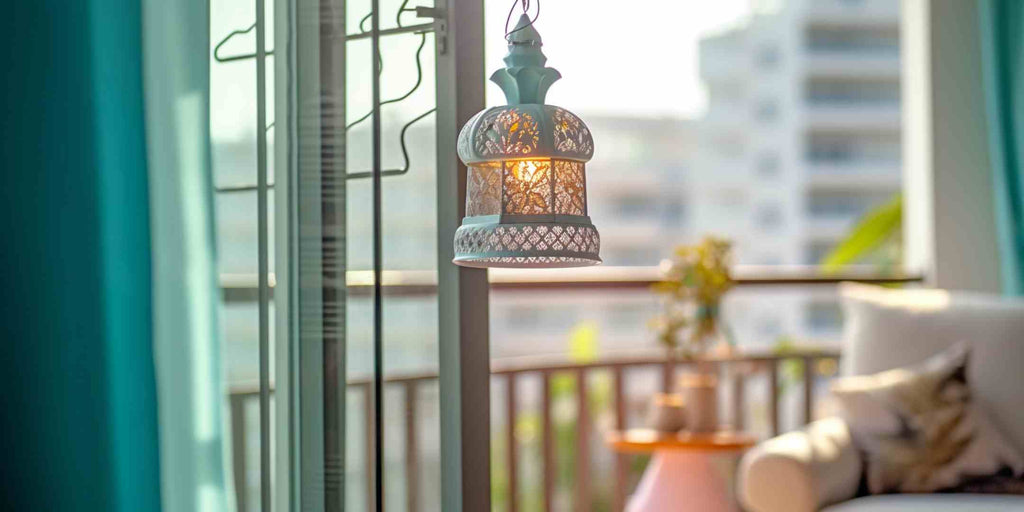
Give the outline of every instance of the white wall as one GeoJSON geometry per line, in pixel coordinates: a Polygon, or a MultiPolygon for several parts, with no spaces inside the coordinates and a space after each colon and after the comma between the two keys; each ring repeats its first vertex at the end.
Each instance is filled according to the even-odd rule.
{"type": "Polygon", "coordinates": [[[1000,288],[998,255],[993,206],[993,189],[986,134],[985,105],[982,82],[977,0],[903,0],[902,37],[904,68],[903,72],[904,174],[906,267],[910,270],[924,271],[931,285],[944,288],[998,292],[1000,288]]]}

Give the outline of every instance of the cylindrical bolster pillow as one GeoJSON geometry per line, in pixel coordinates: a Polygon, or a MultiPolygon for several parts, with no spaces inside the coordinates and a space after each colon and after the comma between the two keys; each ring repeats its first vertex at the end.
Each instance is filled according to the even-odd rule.
{"type": "Polygon", "coordinates": [[[813,512],[826,505],[855,497],[862,471],[862,461],[852,442],[846,423],[838,418],[829,418],[811,424],[803,430],[785,434],[762,443],[745,455],[741,463],[739,478],[739,496],[745,507],[752,512],[813,512]]]}

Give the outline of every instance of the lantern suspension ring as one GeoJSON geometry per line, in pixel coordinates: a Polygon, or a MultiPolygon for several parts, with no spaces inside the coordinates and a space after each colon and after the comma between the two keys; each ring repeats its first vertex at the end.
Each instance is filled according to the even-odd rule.
{"type": "Polygon", "coordinates": [[[527,25],[516,28],[511,31],[509,29],[509,24],[517,4],[521,5],[524,16],[528,14],[531,4],[531,0],[513,0],[512,6],[509,11],[505,24],[505,35],[506,41],[511,42],[510,37],[512,33],[533,25],[539,17],[540,11],[540,0],[537,0],[537,9],[534,16],[527,25]]]}

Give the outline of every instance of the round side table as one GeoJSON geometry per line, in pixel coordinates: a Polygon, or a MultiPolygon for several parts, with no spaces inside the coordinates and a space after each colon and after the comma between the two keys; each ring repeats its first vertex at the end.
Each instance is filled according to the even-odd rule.
{"type": "Polygon", "coordinates": [[[739,432],[723,431],[712,433],[665,433],[643,429],[610,432],[605,440],[616,451],[623,453],[654,453],[653,457],[626,508],[626,512],[679,512],[683,511],[720,512],[734,512],[736,508],[727,484],[712,464],[711,456],[715,454],[740,453],[757,443],[755,437],[739,432]]]}

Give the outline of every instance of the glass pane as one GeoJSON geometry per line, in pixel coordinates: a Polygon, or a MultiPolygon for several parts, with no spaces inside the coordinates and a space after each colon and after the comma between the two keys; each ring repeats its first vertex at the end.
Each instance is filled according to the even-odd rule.
{"type": "MultiPolygon", "coordinates": [[[[382,106],[381,152],[385,175],[382,179],[382,242],[386,290],[383,299],[383,365],[387,380],[383,395],[384,488],[387,510],[440,511],[439,399],[436,380],[438,349],[436,202],[436,136],[433,110],[435,101],[434,44],[432,35],[408,33],[381,38],[381,100],[405,99],[382,106]],[[414,285],[387,287],[396,281],[414,285]]],[[[373,366],[373,298],[368,286],[350,287],[346,311],[348,391],[347,422],[349,448],[346,469],[347,506],[352,510],[366,510],[368,493],[372,489],[371,438],[367,436],[368,416],[374,411],[367,405],[373,366]]],[[[348,42],[346,113],[350,127],[346,139],[346,169],[351,175],[372,170],[372,117],[353,125],[372,110],[370,39],[348,42]]],[[[372,181],[369,177],[347,180],[347,248],[350,282],[372,283],[372,181]]],[[[358,22],[369,10],[369,2],[350,2],[347,9],[350,34],[360,31],[358,22]]],[[[402,1],[381,1],[381,28],[396,27],[395,15],[402,1]]],[[[425,22],[410,14],[402,14],[403,26],[425,22]]]]}
{"type": "MultiPolygon", "coordinates": [[[[221,62],[214,59],[211,51],[210,88],[212,152],[215,187],[256,185],[256,107],[257,103],[256,66],[254,58],[221,62]]],[[[210,30],[211,46],[220,43],[233,31],[246,29],[255,22],[255,4],[248,0],[234,0],[225,2],[211,2],[210,30]]],[[[273,184],[274,157],[273,117],[274,113],[274,56],[270,54],[267,58],[267,85],[268,163],[268,181],[273,184]]],[[[218,54],[226,58],[252,54],[255,47],[255,30],[234,36],[223,46],[218,54]]],[[[272,49],[274,30],[272,1],[266,1],[268,51],[272,49]]]]}
{"type": "MultiPolygon", "coordinates": [[[[256,191],[218,193],[215,197],[218,245],[219,269],[222,275],[244,279],[249,286],[255,286],[258,263],[256,214],[257,210],[256,191]]],[[[269,252],[269,266],[273,270],[275,262],[273,247],[275,239],[274,230],[268,232],[269,252]]],[[[268,198],[268,225],[273,226],[275,218],[273,193],[268,198]]]]}
{"type": "MultiPolygon", "coordinates": [[[[232,443],[228,449],[233,466],[235,500],[239,512],[260,510],[259,351],[257,287],[258,256],[257,201],[255,187],[257,180],[257,99],[256,60],[252,58],[223,62],[213,59],[211,48],[210,81],[210,118],[214,184],[217,189],[215,200],[217,252],[222,289],[221,298],[222,351],[232,443]],[[242,191],[224,190],[233,187],[249,188],[242,191]]],[[[242,30],[253,25],[256,15],[254,2],[248,1],[210,2],[210,46],[215,46],[235,30],[242,30]]],[[[233,36],[219,52],[222,57],[253,54],[255,46],[255,30],[245,34],[233,36]]],[[[267,57],[266,107],[268,124],[273,123],[274,101],[274,59],[267,57]]],[[[270,272],[274,270],[274,206],[272,189],[268,196],[268,257],[270,272]]],[[[267,50],[273,49],[273,0],[265,4],[267,50]]],[[[274,143],[272,127],[267,133],[268,181],[273,184],[274,143]]],[[[270,354],[275,352],[274,307],[270,302],[270,354]]],[[[274,459],[274,414],[271,415],[271,465],[274,459]]],[[[268,369],[273,389],[275,370],[272,356],[268,369]]]]}

